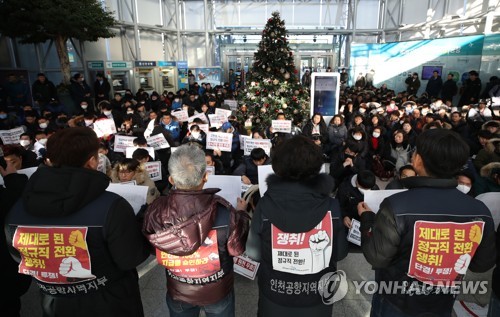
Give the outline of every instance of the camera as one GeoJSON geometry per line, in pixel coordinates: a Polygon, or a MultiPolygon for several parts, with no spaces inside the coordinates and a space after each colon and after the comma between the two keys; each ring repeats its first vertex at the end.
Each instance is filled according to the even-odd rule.
{"type": "Polygon", "coordinates": [[[312,140],[315,141],[320,140],[320,136],[321,137],[319,134],[316,134],[312,135],[312,140]]]}

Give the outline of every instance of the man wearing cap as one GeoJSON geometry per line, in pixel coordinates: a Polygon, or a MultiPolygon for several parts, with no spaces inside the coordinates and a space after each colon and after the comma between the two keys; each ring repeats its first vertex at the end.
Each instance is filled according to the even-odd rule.
{"type": "Polygon", "coordinates": [[[465,82],[461,90],[461,97],[459,103],[459,107],[466,105],[473,104],[477,102],[481,89],[481,81],[478,72],[474,70],[469,72],[469,78],[465,82]]]}
{"type": "Polygon", "coordinates": [[[53,99],[58,100],[57,92],[56,88],[52,82],[47,79],[44,73],[39,73],[37,76],[37,80],[33,83],[32,88],[32,93],[34,101],[42,108],[47,104],[53,99]]]}
{"type": "Polygon", "coordinates": [[[94,85],[95,103],[98,104],[99,102],[104,100],[109,101],[111,88],[107,78],[106,79],[103,73],[97,73],[96,78],[94,85]]]}
{"type": "Polygon", "coordinates": [[[365,202],[358,203],[358,213],[360,217],[361,245],[365,257],[375,270],[375,278],[380,291],[373,295],[371,313],[371,317],[386,316],[398,317],[405,316],[451,316],[455,299],[461,289],[460,285],[467,271],[478,272],[485,272],[494,266],[496,257],[494,223],[489,209],[481,202],[457,190],[457,181],[454,177],[469,159],[469,147],[456,132],[445,129],[432,129],[422,132],[417,140],[416,149],[413,155],[412,165],[418,176],[403,179],[402,183],[409,190],[384,198],[376,215],[365,202]],[[382,285],[392,285],[387,288],[380,288],[382,285]]]}

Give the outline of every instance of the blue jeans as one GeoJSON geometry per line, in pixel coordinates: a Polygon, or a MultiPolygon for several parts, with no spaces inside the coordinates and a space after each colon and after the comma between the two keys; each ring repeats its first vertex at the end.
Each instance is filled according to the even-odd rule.
{"type": "Polygon", "coordinates": [[[183,302],[173,300],[167,293],[167,304],[169,311],[171,317],[198,317],[201,309],[204,310],[207,317],[234,317],[235,313],[235,306],[234,289],[226,297],[222,299],[218,302],[214,304],[203,306],[199,306],[193,305],[183,302]]]}
{"type": "Polygon", "coordinates": [[[405,317],[409,316],[405,314],[379,294],[374,293],[372,300],[372,306],[371,310],[370,317],[405,317]]]}
{"type": "Polygon", "coordinates": [[[500,316],[500,300],[494,292],[492,291],[489,305],[488,312],[487,316],[490,317],[496,316],[500,316]]]}

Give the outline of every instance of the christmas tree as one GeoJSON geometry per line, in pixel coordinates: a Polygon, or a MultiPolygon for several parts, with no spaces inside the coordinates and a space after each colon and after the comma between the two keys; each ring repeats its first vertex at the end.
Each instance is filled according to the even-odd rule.
{"type": "Polygon", "coordinates": [[[301,121],[309,116],[309,90],[301,86],[298,78],[293,59],[293,54],[289,47],[284,20],[280,19],[279,12],[274,12],[264,28],[258,50],[254,55],[254,64],[247,77],[245,90],[241,94],[238,102],[239,108],[237,115],[239,121],[245,123],[245,127],[259,129],[264,129],[269,126],[279,112],[283,112],[288,120],[301,121]]]}

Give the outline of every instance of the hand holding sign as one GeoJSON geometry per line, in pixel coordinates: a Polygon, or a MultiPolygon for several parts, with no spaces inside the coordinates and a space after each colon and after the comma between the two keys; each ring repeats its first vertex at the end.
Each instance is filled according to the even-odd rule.
{"type": "Polygon", "coordinates": [[[63,258],[59,267],[59,274],[69,278],[90,278],[94,277],[91,273],[91,271],[83,268],[79,260],[73,257],[63,258]]]}
{"type": "Polygon", "coordinates": [[[84,250],[87,250],[87,245],[83,237],[83,235],[81,231],[75,230],[76,231],[72,231],[69,237],[69,243],[74,246],[77,247],[78,247],[84,250]]]}
{"type": "Polygon", "coordinates": [[[482,234],[481,229],[478,225],[473,225],[469,233],[469,238],[471,241],[479,244],[482,238],[482,234]]]}

